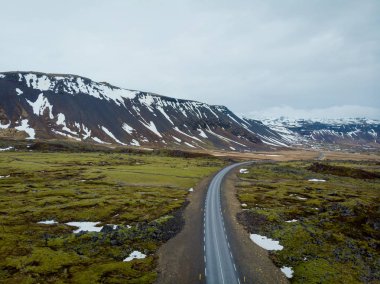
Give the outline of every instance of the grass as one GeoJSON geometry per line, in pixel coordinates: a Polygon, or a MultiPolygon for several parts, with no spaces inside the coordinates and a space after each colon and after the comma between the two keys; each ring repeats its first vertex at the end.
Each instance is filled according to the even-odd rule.
{"type": "Polygon", "coordinates": [[[13,151],[0,153],[0,183],[0,282],[14,283],[151,283],[155,281],[157,260],[155,253],[158,247],[180,229],[181,223],[178,212],[184,207],[189,188],[195,186],[200,180],[221,168],[225,164],[221,160],[205,157],[184,158],[166,156],[167,153],[152,153],[78,152],[46,152],[13,151]],[[118,229],[95,232],[72,234],[74,228],[64,224],[71,221],[100,221],[101,225],[112,224],[120,225],[118,229]],[[144,259],[134,260],[130,262],[121,261],[134,250],[139,250],[148,256],[144,259]],[[59,223],[54,225],[37,224],[43,220],[54,220],[59,223]]]}
{"type": "Polygon", "coordinates": [[[289,162],[257,164],[249,168],[249,174],[239,174],[238,189],[238,197],[241,203],[247,203],[247,210],[243,210],[238,217],[239,221],[244,224],[250,232],[265,235],[278,240],[284,246],[283,250],[270,252],[270,256],[277,266],[290,266],[295,271],[291,283],[380,283],[380,260],[379,256],[380,236],[379,230],[380,210],[380,179],[372,176],[380,174],[380,165],[376,162],[345,162],[333,161],[317,167],[311,162],[289,162]],[[327,182],[309,182],[311,178],[323,179],[327,182]],[[362,176],[370,176],[372,179],[363,179],[362,176]],[[285,222],[293,219],[297,222],[285,222]]]}

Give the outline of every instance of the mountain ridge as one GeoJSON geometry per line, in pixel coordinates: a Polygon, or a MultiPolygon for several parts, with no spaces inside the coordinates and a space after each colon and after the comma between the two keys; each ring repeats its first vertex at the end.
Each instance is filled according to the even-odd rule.
{"type": "Polygon", "coordinates": [[[179,147],[205,149],[223,149],[244,151],[265,147],[265,143],[252,131],[247,123],[233,113],[226,106],[210,105],[196,101],[172,98],[152,93],[120,88],[107,83],[99,83],[82,76],[57,74],[48,74],[40,72],[2,72],[0,76],[0,129],[13,129],[26,132],[26,138],[35,139],[64,138],[82,141],[90,141],[103,144],[112,143],[131,146],[143,146],[179,147]]]}

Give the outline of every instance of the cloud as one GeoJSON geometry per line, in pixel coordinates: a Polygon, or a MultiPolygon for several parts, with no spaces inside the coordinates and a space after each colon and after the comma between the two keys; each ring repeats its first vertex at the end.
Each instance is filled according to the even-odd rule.
{"type": "Polygon", "coordinates": [[[16,1],[2,1],[0,13],[0,28],[0,61],[1,71],[20,70],[33,70],[46,72],[79,74],[99,81],[106,81],[117,86],[153,92],[173,97],[197,100],[212,104],[222,104],[239,113],[248,113],[283,105],[298,109],[328,108],[333,106],[356,105],[380,108],[380,81],[377,76],[380,72],[380,16],[380,2],[376,0],[360,1],[353,0],[289,1],[220,0],[210,1],[195,0],[133,1],[69,0],[51,5],[48,0],[32,1],[20,0],[16,1]]]}

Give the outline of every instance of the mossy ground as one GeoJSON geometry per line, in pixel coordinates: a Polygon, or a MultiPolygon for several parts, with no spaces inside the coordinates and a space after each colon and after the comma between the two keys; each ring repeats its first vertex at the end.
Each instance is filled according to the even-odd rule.
{"type": "Polygon", "coordinates": [[[174,213],[183,206],[190,187],[194,187],[200,179],[218,170],[224,165],[223,161],[208,157],[181,158],[144,154],[102,153],[73,153],[67,152],[55,153],[25,152],[0,152],[0,180],[0,282],[13,283],[153,283],[156,277],[155,270],[157,262],[155,252],[160,244],[167,239],[174,213]],[[100,221],[101,225],[114,224],[120,225],[120,229],[111,231],[72,234],[74,228],[64,224],[71,221],[100,221]],[[125,262],[121,261],[134,250],[138,250],[146,254],[147,258],[125,262]],[[38,221],[54,219],[59,223],[53,225],[37,224],[38,221]]]}
{"type": "Polygon", "coordinates": [[[246,210],[239,214],[238,218],[251,233],[258,233],[279,240],[284,249],[270,253],[272,259],[278,267],[289,266],[294,269],[293,283],[380,283],[380,260],[379,256],[380,240],[380,179],[363,179],[350,177],[351,169],[360,169],[373,173],[380,173],[380,163],[372,162],[344,162],[334,161],[327,164],[334,166],[345,167],[345,177],[327,173],[318,173],[308,170],[314,162],[290,162],[255,164],[248,168],[249,174],[239,174],[238,189],[238,197],[241,202],[247,204],[246,210]],[[313,178],[326,180],[326,182],[312,182],[308,180],[313,178]],[[291,220],[298,220],[295,222],[285,222],[291,220]]]}

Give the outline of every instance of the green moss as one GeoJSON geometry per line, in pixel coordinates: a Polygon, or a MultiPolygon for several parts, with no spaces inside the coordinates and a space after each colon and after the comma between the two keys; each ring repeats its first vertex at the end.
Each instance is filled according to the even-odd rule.
{"type": "Polygon", "coordinates": [[[341,175],[326,173],[315,173],[309,162],[292,162],[257,164],[249,168],[249,174],[239,174],[241,180],[237,182],[238,197],[241,202],[247,204],[248,211],[244,211],[238,216],[240,221],[252,232],[259,233],[280,240],[283,250],[270,253],[272,259],[278,267],[291,266],[295,271],[292,283],[352,283],[380,281],[379,253],[377,249],[380,245],[380,234],[377,228],[380,217],[380,179],[362,179],[357,175],[353,178],[348,173],[362,173],[361,168],[376,175],[380,174],[380,167],[378,163],[368,162],[343,162],[335,161],[330,163],[335,171],[344,168],[345,174],[341,175]],[[308,182],[312,178],[323,179],[327,182],[319,183],[308,182]],[[294,219],[298,222],[285,222],[294,219]]]}
{"type": "Polygon", "coordinates": [[[80,283],[154,283],[156,262],[154,256],[157,249],[169,236],[164,234],[163,229],[167,223],[173,223],[173,213],[185,203],[189,187],[194,187],[200,180],[221,168],[225,163],[220,160],[202,156],[191,158],[166,156],[162,153],[158,156],[150,154],[132,154],[97,152],[80,153],[60,152],[47,153],[18,151],[0,153],[0,175],[9,177],[0,179],[0,282],[15,283],[55,283],[74,282],[75,278],[80,283]],[[113,224],[122,225],[119,230],[106,233],[73,234],[73,227],[64,224],[71,221],[99,221],[100,225],[113,224]],[[134,250],[138,250],[147,254],[148,258],[127,263],[121,261],[134,250]],[[59,224],[52,225],[38,224],[38,221],[55,219],[59,224]]]}

